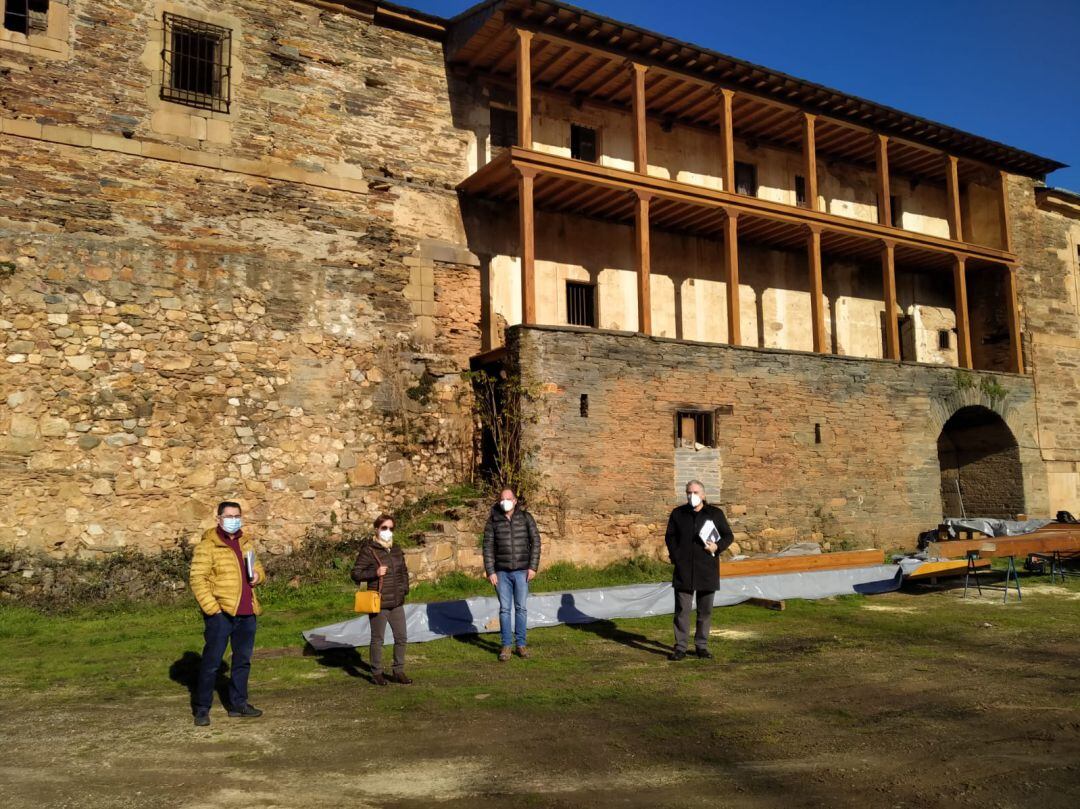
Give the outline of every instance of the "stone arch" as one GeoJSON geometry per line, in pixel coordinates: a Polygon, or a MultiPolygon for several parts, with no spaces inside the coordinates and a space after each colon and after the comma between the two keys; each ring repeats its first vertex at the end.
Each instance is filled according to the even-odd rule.
{"type": "Polygon", "coordinates": [[[937,441],[943,516],[948,517],[980,517],[1011,518],[1026,510],[1020,448],[1014,433],[1000,413],[981,404],[972,404],[960,408],[943,424],[937,441]]]}

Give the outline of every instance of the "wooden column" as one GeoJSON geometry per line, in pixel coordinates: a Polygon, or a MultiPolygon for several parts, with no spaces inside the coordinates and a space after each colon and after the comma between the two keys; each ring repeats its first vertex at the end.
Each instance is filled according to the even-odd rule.
{"type": "Polygon", "coordinates": [[[875,153],[876,171],[877,175],[878,219],[879,224],[890,227],[894,226],[893,219],[893,213],[891,209],[891,186],[889,172],[888,145],[888,137],[877,133],[875,137],[876,143],[875,153]]]}
{"type": "Polygon", "coordinates": [[[806,206],[811,211],[819,211],[815,130],[816,116],[808,113],[802,113],[803,135],[803,168],[805,180],[806,206]]]}
{"type": "Polygon", "coordinates": [[[886,342],[885,347],[885,358],[892,360],[901,360],[898,324],[896,312],[897,306],[895,275],[895,242],[884,240],[881,251],[884,297],[886,342]]]}
{"type": "Polygon", "coordinates": [[[1021,339],[1021,328],[1018,301],[1018,268],[1014,265],[1006,266],[1006,304],[1008,308],[1007,316],[1009,333],[1010,345],[1009,357],[1010,361],[1010,370],[1016,373],[1024,373],[1021,339]]]}
{"type": "Polygon", "coordinates": [[[518,122],[518,145],[527,149],[531,149],[533,144],[532,133],[532,99],[531,76],[531,45],[534,34],[530,31],[517,28],[517,100],[518,122]]]}
{"type": "Polygon", "coordinates": [[[518,191],[519,203],[519,228],[521,269],[522,323],[526,325],[536,324],[535,255],[534,185],[536,173],[534,169],[519,167],[518,191]]]}
{"type": "Polygon", "coordinates": [[[637,275],[638,309],[638,331],[643,334],[651,335],[651,306],[650,283],[651,260],[650,241],[650,206],[651,194],[637,189],[635,209],[635,251],[637,275]]]}
{"type": "Polygon", "coordinates": [[[735,184],[733,118],[733,107],[734,91],[726,89],[720,89],[718,98],[720,102],[721,163],[721,174],[724,192],[735,193],[735,184]]]}
{"type": "Polygon", "coordinates": [[[971,349],[970,329],[966,280],[966,258],[958,253],[954,258],[954,283],[958,353],[958,365],[963,368],[971,369],[973,367],[971,349]]]}
{"type": "Polygon", "coordinates": [[[813,351],[826,354],[827,350],[824,313],[824,304],[822,274],[821,243],[821,229],[816,226],[808,226],[807,247],[810,286],[813,344],[813,351]]]}
{"type": "Polygon", "coordinates": [[[1000,198],[999,205],[999,217],[1001,232],[1001,248],[1007,252],[1013,252],[1011,233],[1011,220],[1008,201],[1008,192],[1007,173],[1003,171],[999,171],[999,178],[1000,198]]]}
{"type": "Polygon", "coordinates": [[[633,113],[634,139],[633,143],[635,171],[641,174],[646,174],[648,165],[646,129],[646,111],[645,78],[648,67],[634,62],[631,66],[633,81],[633,113]]]}
{"type": "Polygon", "coordinates": [[[728,330],[728,345],[741,345],[741,325],[739,287],[738,222],[738,212],[729,208],[725,208],[724,239],[724,253],[725,257],[728,330]]]}
{"type": "Polygon", "coordinates": [[[960,200],[960,191],[958,175],[958,159],[952,155],[945,155],[945,162],[947,197],[947,215],[950,231],[950,238],[957,241],[963,241],[963,235],[960,200]]]}

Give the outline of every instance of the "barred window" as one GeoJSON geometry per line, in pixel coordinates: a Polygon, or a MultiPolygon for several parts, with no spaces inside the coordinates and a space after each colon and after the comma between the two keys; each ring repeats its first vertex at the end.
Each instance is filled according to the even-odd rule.
{"type": "Polygon", "coordinates": [[[677,411],[675,421],[675,447],[693,447],[698,444],[707,447],[717,447],[715,428],[715,411],[677,411]]]}
{"type": "Polygon", "coordinates": [[[21,34],[28,35],[33,31],[45,31],[47,27],[47,18],[49,7],[49,0],[5,0],[4,5],[3,28],[21,34]]]}
{"type": "Polygon", "coordinates": [[[164,30],[162,55],[163,67],[161,98],[176,103],[217,112],[229,112],[231,67],[231,31],[227,28],[167,13],[163,15],[164,30]]]}
{"type": "Polygon", "coordinates": [[[595,298],[595,286],[588,283],[567,281],[567,322],[571,325],[596,327],[595,298]]]}

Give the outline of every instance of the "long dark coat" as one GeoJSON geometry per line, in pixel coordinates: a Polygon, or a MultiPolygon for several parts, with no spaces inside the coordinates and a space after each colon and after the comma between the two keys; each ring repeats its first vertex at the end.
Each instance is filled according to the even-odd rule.
{"type": "Polygon", "coordinates": [[[673,587],[677,590],[687,592],[713,592],[719,589],[719,553],[724,550],[733,542],[734,535],[721,508],[705,503],[700,511],[695,512],[688,503],[674,509],[669,518],[665,539],[670,560],[674,566],[673,587]],[[720,535],[717,556],[713,556],[707,550],[697,534],[708,519],[713,521],[720,535]]]}

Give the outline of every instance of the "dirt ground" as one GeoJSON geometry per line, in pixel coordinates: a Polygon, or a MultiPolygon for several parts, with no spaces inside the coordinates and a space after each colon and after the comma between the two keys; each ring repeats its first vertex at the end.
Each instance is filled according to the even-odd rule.
{"type": "MultiPolygon", "coordinates": [[[[0,712],[0,802],[8,809],[51,807],[353,807],[623,807],[1063,807],[1080,807],[1080,652],[1075,591],[1044,588],[1025,593],[1024,603],[1001,606],[997,597],[962,601],[956,591],[893,595],[800,607],[778,614],[746,607],[717,611],[713,642],[717,660],[670,663],[661,654],[669,640],[670,618],[535,631],[530,637],[537,659],[497,664],[490,637],[409,647],[414,686],[377,689],[368,682],[360,657],[311,658],[290,647],[261,649],[252,674],[253,702],[267,711],[259,720],[230,720],[216,707],[210,729],[193,728],[184,689],[117,700],[6,689],[0,712]],[[260,680],[260,666],[275,657],[292,657],[303,682],[260,680]]],[[[116,660],[115,677],[124,678],[126,660],[116,660]]]]}

